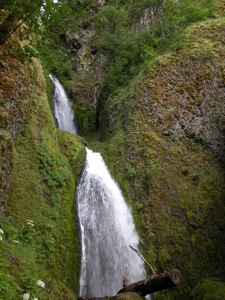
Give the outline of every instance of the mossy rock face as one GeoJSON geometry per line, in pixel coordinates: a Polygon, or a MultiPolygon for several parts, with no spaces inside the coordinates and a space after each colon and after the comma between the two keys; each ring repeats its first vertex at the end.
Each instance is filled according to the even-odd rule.
{"type": "Polygon", "coordinates": [[[182,271],[185,279],[183,285],[175,291],[164,292],[157,295],[157,299],[190,299],[193,295],[192,289],[204,278],[208,276],[222,277],[223,273],[223,266],[220,260],[225,257],[224,236],[225,223],[224,218],[225,208],[224,204],[225,182],[223,157],[224,147],[224,92],[220,89],[224,84],[223,64],[224,60],[223,44],[225,19],[221,18],[199,23],[191,27],[187,32],[189,44],[178,52],[162,56],[149,70],[145,70],[129,87],[118,95],[107,99],[104,110],[106,116],[103,123],[108,125],[104,127],[106,143],[97,145],[102,151],[104,157],[112,173],[119,183],[132,208],[136,224],[142,240],[142,250],[147,259],[154,267],[160,271],[176,268],[182,271]]]}
{"type": "Polygon", "coordinates": [[[86,136],[92,134],[96,131],[96,112],[94,108],[85,108],[77,105],[73,105],[73,107],[76,117],[77,124],[79,129],[79,134],[80,134],[85,137],[86,136]]]}
{"type": "Polygon", "coordinates": [[[66,156],[69,163],[69,165],[75,177],[77,178],[79,177],[86,154],[85,147],[85,143],[84,139],[78,136],[65,131],[57,130],[58,142],[62,153],[66,156]]]}
{"type": "Polygon", "coordinates": [[[223,102],[224,92],[221,88],[224,84],[223,62],[225,53],[222,51],[224,35],[223,27],[225,22],[224,18],[211,20],[191,26],[187,31],[189,42],[187,46],[178,53],[168,55],[159,59],[156,65],[152,68],[150,79],[158,83],[153,86],[148,84],[147,77],[139,87],[141,99],[148,99],[144,110],[151,112],[152,126],[157,125],[159,133],[175,137],[189,137],[193,139],[197,142],[208,146],[220,157],[224,150],[224,106],[223,102]]]}
{"type": "MultiPolygon", "coordinates": [[[[18,50],[21,47],[18,41],[17,35],[13,35],[7,42],[7,46],[3,45],[0,50],[1,57],[7,57],[7,59],[2,60],[0,66],[1,88],[0,111],[0,156],[1,164],[0,171],[1,175],[0,192],[0,219],[7,201],[8,195],[9,177],[10,179],[13,164],[14,154],[14,145],[20,125],[24,119],[25,115],[29,113],[33,104],[32,98],[29,100],[30,93],[28,91],[32,84],[34,74],[30,75],[30,69],[28,63],[22,64],[18,54],[18,50]],[[24,88],[25,85],[28,89],[24,88]]],[[[1,16],[2,18],[8,13],[3,11],[1,16]]]]}
{"type": "MultiPolygon", "coordinates": [[[[39,61],[35,60],[32,64],[28,65],[30,71],[26,74],[24,65],[24,81],[23,86],[28,83],[21,94],[15,94],[16,106],[21,103],[22,107],[18,107],[16,111],[19,114],[13,117],[11,111],[8,112],[9,131],[1,131],[0,144],[0,149],[3,154],[7,152],[3,157],[9,171],[8,165],[12,165],[10,174],[8,198],[8,202],[0,226],[2,230],[0,248],[0,270],[0,299],[22,299],[24,294],[30,294],[30,298],[36,298],[45,300],[58,299],[65,299],[70,300],[75,299],[78,288],[80,264],[80,250],[78,242],[76,213],[74,211],[74,200],[76,188],[75,183],[82,169],[82,165],[85,154],[85,148],[82,139],[63,132],[58,133],[53,118],[48,100],[43,72],[39,61]],[[44,282],[46,288],[41,288],[37,284],[38,279],[44,282]],[[63,152],[67,150],[67,157],[63,152]]],[[[13,79],[14,73],[10,73],[13,79]]]]}
{"type": "Polygon", "coordinates": [[[196,300],[209,300],[213,299],[217,300],[221,300],[225,299],[225,283],[216,278],[211,278],[213,279],[205,279],[194,288],[194,295],[193,299],[196,300]]]}
{"type": "Polygon", "coordinates": [[[7,131],[3,129],[0,133],[0,176],[1,180],[0,185],[0,195],[1,193],[0,200],[0,218],[1,218],[4,208],[8,198],[7,191],[8,193],[9,180],[13,166],[14,149],[14,145],[11,134],[7,131]]]}
{"type": "Polygon", "coordinates": [[[118,300],[139,300],[144,299],[138,295],[138,294],[130,292],[127,293],[125,293],[117,295],[116,298],[118,300]]]}

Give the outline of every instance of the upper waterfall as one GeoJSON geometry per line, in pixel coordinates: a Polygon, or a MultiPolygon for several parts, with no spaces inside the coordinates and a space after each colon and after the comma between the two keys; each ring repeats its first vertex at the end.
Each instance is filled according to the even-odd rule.
{"type": "Polygon", "coordinates": [[[55,118],[58,126],[61,130],[65,130],[71,133],[76,134],[77,134],[77,129],[75,116],[73,110],[72,110],[70,102],[62,85],[57,78],[51,75],[49,75],[55,86],[55,88],[53,96],[53,109],[55,118]]]}

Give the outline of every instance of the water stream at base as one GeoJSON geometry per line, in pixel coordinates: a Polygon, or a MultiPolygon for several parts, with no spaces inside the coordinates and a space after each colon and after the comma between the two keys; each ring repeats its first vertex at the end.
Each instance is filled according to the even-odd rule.
{"type": "MultiPolygon", "coordinates": [[[[129,248],[130,245],[137,249],[139,241],[137,233],[134,224],[131,211],[127,205],[125,200],[118,186],[111,176],[109,171],[100,153],[96,153],[86,148],[86,159],[84,169],[77,188],[77,201],[82,243],[82,256],[80,282],[80,295],[86,296],[97,297],[111,296],[116,294],[122,287],[123,277],[127,277],[130,283],[143,279],[146,275],[143,262],[137,254],[129,248]]],[[[75,118],[71,108],[70,103],[62,86],[55,77],[50,76],[55,86],[55,91],[53,97],[53,107],[58,126],[59,128],[70,132],[76,134],[77,130],[74,120],[75,118]]]]}

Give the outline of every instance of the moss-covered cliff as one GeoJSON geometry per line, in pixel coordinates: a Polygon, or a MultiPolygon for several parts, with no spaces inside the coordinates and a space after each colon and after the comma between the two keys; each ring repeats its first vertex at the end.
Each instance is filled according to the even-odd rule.
{"type": "MultiPolygon", "coordinates": [[[[179,51],[160,57],[137,77],[128,88],[107,99],[102,112],[102,131],[109,142],[95,146],[103,151],[113,173],[120,183],[131,204],[142,241],[142,247],[148,261],[159,271],[166,270],[174,267],[179,269],[183,272],[184,280],[183,286],[176,291],[158,295],[159,299],[203,299],[214,298],[217,288],[216,284],[211,283],[211,290],[207,289],[205,281],[205,294],[199,285],[202,279],[216,277],[224,281],[224,259],[225,255],[224,246],[224,215],[225,211],[224,200],[225,193],[224,170],[224,127],[225,123],[224,114],[225,107],[224,96],[224,40],[225,18],[219,18],[194,25],[187,30],[188,44],[179,51]]],[[[225,293],[223,289],[217,299],[223,299],[225,293]]]]}
{"type": "Polygon", "coordinates": [[[1,48],[1,54],[6,55],[6,51],[11,51],[5,60],[1,62],[0,71],[2,77],[1,86],[1,127],[0,134],[1,156],[1,198],[0,205],[1,209],[0,238],[0,299],[22,299],[24,294],[29,294],[32,299],[75,299],[78,288],[80,261],[80,257],[76,215],[73,205],[76,188],[76,180],[80,173],[85,155],[85,150],[82,139],[65,132],[61,132],[56,129],[50,106],[52,86],[49,78],[45,77],[40,63],[37,59],[24,63],[20,63],[17,51],[13,51],[19,44],[15,35],[7,45],[1,48]]]}
{"type": "MultiPolygon", "coordinates": [[[[163,15],[163,6],[149,6],[148,1],[115,3],[102,1],[93,1],[84,7],[83,14],[79,17],[80,27],[61,34],[61,44],[49,52],[42,51],[42,57],[46,57],[43,64],[59,75],[73,100],[81,135],[91,134],[88,140],[97,140],[96,123],[100,133],[101,141],[88,145],[102,152],[114,176],[118,181],[133,210],[135,221],[142,241],[141,246],[144,255],[158,272],[173,268],[181,269],[184,277],[183,285],[177,289],[156,295],[156,299],[224,299],[225,223],[224,219],[225,207],[224,148],[225,110],[224,95],[225,79],[224,75],[225,37],[224,1],[216,1],[215,14],[209,9],[197,4],[194,11],[191,1],[158,1],[174,5],[166,7],[163,15]],[[177,34],[177,23],[188,22],[188,16],[194,20],[210,19],[193,24],[187,28],[184,35],[177,34]],[[188,7],[185,17],[180,16],[175,3],[184,3],[188,7]],[[60,61],[55,60],[67,50],[66,63],[60,72],[60,61]],[[147,25],[148,32],[138,33],[147,25]],[[104,22],[108,17],[113,23],[104,22]],[[197,15],[188,14],[189,9],[197,15]],[[50,67],[47,61],[51,56],[50,67]],[[70,58],[70,70],[67,64],[70,58]]],[[[0,210],[1,221],[0,226],[0,299],[17,299],[27,293],[39,299],[76,299],[79,273],[79,247],[73,203],[76,189],[76,180],[81,170],[85,152],[82,138],[56,130],[50,107],[53,86],[48,77],[44,75],[40,61],[36,59],[21,63],[23,57],[17,35],[13,35],[0,49],[3,58],[0,64],[1,83],[0,106],[0,151],[1,155],[0,210]],[[45,283],[45,289],[37,285],[39,279],[45,283]]]]}

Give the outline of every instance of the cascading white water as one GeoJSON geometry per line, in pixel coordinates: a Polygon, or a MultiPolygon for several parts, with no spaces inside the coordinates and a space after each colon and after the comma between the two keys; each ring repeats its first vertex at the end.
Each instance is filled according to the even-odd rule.
{"type": "Polygon", "coordinates": [[[53,106],[54,114],[58,127],[62,130],[64,130],[74,134],[77,134],[77,130],[75,116],[68,98],[65,91],[63,87],[56,77],[49,75],[55,86],[55,90],[53,96],[53,106]]]}
{"type": "MultiPolygon", "coordinates": [[[[80,295],[98,297],[115,295],[122,287],[123,276],[127,277],[130,283],[145,278],[145,273],[144,264],[134,251],[129,248],[130,245],[138,249],[138,236],[134,224],[131,212],[126,203],[118,186],[112,178],[107,168],[101,155],[86,148],[86,157],[85,166],[77,190],[77,198],[78,212],[81,230],[82,250],[82,257],[80,283],[80,295]]],[[[74,120],[74,115],[69,101],[63,87],[57,79],[50,75],[55,87],[55,91],[53,97],[53,106],[56,120],[60,129],[76,134],[77,130],[74,120]]]]}
{"type": "Polygon", "coordinates": [[[138,236],[134,224],[131,212],[126,203],[118,186],[112,178],[100,154],[87,149],[85,168],[79,183],[77,196],[79,217],[82,235],[82,246],[83,250],[82,265],[80,281],[80,294],[87,296],[97,297],[114,295],[122,288],[123,276],[127,277],[130,283],[145,278],[145,272],[142,260],[128,247],[131,245],[136,248],[138,247],[138,236]]]}

